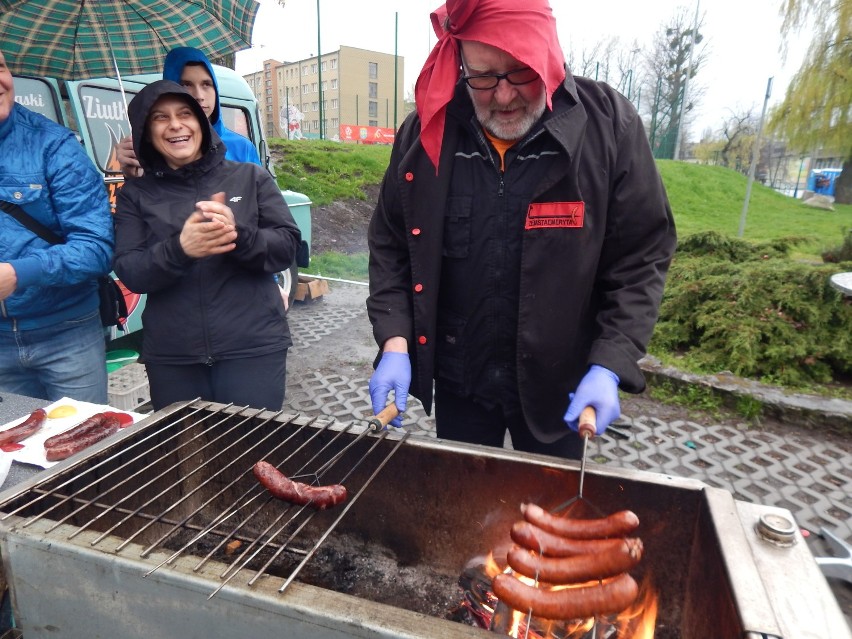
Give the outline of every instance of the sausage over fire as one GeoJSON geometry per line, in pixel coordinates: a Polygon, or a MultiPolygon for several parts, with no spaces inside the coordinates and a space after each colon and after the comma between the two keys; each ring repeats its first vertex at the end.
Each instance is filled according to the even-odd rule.
{"type": "Polygon", "coordinates": [[[625,536],[635,530],[639,524],[639,520],[636,514],[628,510],[619,511],[606,517],[595,519],[580,519],[564,517],[551,514],[535,504],[522,504],[521,509],[525,519],[529,522],[548,532],[565,537],[576,539],[595,539],[609,537],[625,536]]]}
{"type": "Polygon", "coordinates": [[[639,538],[618,539],[618,547],[608,551],[561,558],[542,557],[538,554],[517,546],[511,547],[507,558],[509,566],[516,572],[529,578],[554,584],[571,584],[612,577],[627,571],[636,566],[642,557],[643,545],[639,538]]]}
{"type": "Polygon", "coordinates": [[[12,443],[16,443],[30,436],[39,430],[46,420],[46,411],[40,408],[34,411],[21,423],[0,433],[0,445],[4,445],[12,443]]]}
{"type": "Polygon", "coordinates": [[[82,422],[68,430],[48,438],[44,443],[45,448],[50,448],[67,443],[82,436],[87,431],[102,427],[107,416],[102,413],[98,413],[86,419],[82,422]]]}
{"type": "Polygon", "coordinates": [[[79,432],[76,437],[55,445],[45,448],[47,461],[57,461],[62,460],[87,448],[118,431],[120,427],[120,422],[118,418],[113,416],[107,416],[98,427],[91,428],[87,430],[79,432]]]}
{"type": "Polygon", "coordinates": [[[316,487],[289,479],[274,466],[263,460],[254,465],[253,471],[259,483],[278,499],[299,505],[310,505],[321,510],[341,503],[347,499],[347,489],[342,485],[338,484],[316,487]]]}
{"type": "Polygon", "coordinates": [[[518,521],[513,524],[510,533],[512,540],[521,547],[537,552],[549,557],[566,557],[590,553],[604,552],[618,547],[622,542],[623,538],[595,539],[572,539],[549,533],[526,521],[518,521]]]}
{"type": "Polygon", "coordinates": [[[582,619],[598,615],[612,614],[622,611],[632,604],[638,595],[638,585],[629,574],[624,573],[612,580],[589,586],[549,589],[540,588],[525,584],[510,574],[502,573],[495,576],[492,583],[494,593],[500,601],[514,609],[525,613],[531,610],[534,616],[552,620],[582,619]]]}

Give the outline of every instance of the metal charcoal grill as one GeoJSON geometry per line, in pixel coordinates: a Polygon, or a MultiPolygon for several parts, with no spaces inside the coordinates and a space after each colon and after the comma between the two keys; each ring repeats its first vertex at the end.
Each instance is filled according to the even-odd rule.
{"type": "MultiPolygon", "coordinates": [[[[244,637],[248,636],[329,637],[485,637],[486,632],[444,619],[461,598],[457,580],[470,560],[509,545],[508,531],[523,500],[552,507],[577,490],[578,464],[549,457],[370,431],[356,424],[319,424],[303,417],[197,402],[175,405],[0,495],[0,547],[18,621],[26,637],[244,637]],[[252,476],[252,465],[265,458],[290,476],[318,474],[320,483],[344,483],[350,493],[346,503],[325,511],[288,505],[268,497],[252,476]]],[[[848,628],[822,575],[786,511],[734,501],[729,493],[694,481],[640,471],[587,469],[585,494],[610,509],[631,508],[639,515],[646,556],[634,577],[650,579],[660,595],[656,637],[831,638],[848,636],[848,628]],[[762,519],[776,531],[771,544],[754,527],[762,519]]]]}

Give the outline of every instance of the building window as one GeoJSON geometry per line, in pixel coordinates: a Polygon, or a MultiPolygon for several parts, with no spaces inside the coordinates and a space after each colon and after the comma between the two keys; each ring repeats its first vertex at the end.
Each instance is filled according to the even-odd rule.
{"type": "Polygon", "coordinates": [[[307,85],[305,85],[301,88],[303,88],[303,94],[307,94],[309,91],[309,86],[307,85]]]}
{"type": "Polygon", "coordinates": [[[326,62],[324,61],[322,61],[321,65],[321,69],[322,71],[326,71],[326,62]]]}
{"type": "Polygon", "coordinates": [[[369,82],[368,97],[371,99],[376,99],[378,94],[377,82],[369,82]]]}
{"type": "Polygon", "coordinates": [[[333,129],[337,129],[339,126],[339,122],[338,118],[332,118],[331,121],[331,126],[333,129]]]}
{"type": "Polygon", "coordinates": [[[322,88],[322,91],[326,91],[327,89],[327,84],[324,80],[321,84],[322,88]]]}
{"type": "Polygon", "coordinates": [[[317,72],[317,65],[318,64],[315,63],[311,64],[311,72],[312,74],[316,74],[317,72]]]}
{"type": "Polygon", "coordinates": [[[336,79],[332,79],[331,82],[331,89],[337,89],[338,87],[338,80],[336,79]]]}
{"type": "Polygon", "coordinates": [[[372,119],[368,121],[368,126],[377,127],[378,125],[378,121],[376,120],[372,120],[372,119]]]}
{"type": "Polygon", "coordinates": [[[331,102],[331,109],[335,109],[335,110],[339,108],[338,99],[332,99],[331,102]]]}
{"type": "Polygon", "coordinates": [[[313,92],[317,92],[317,87],[318,87],[317,83],[312,83],[311,87],[311,91],[313,92]]]}
{"type": "Polygon", "coordinates": [[[373,62],[369,62],[369,79],[377,79],[378,75],[378,63],[373,62]]]}
{"type": "Polygon", "coordinates": [[[377,102],[375,101],[369,101],[368,114],[371,117],[377,117],[378,113],[378,109],[377,102]]]}
{"type": "Polygon", "coordinates": [[[334,58],[330,60],[331,69],[336,69],[337,67],[337,60],[338,59],[334,58]]]}
{"type": "Polygon", "coordinates": [[[309,67],[306,65],[305,64],[302,68],[302,75],[306,75],[305,76],[309,74],[309,67]]]}
{"type": "Polygon", "coordinates": [[[314,112],[318,111],[318,102],[312,102],[312,109],[314,112]]]}

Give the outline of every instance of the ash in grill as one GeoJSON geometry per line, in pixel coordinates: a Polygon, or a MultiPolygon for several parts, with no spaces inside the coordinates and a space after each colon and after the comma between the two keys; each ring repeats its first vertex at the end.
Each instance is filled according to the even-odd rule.
{"type": "MultiPolygon", "coordinates": [[[[457,580],[470,559],[509,546],[508,531],[523,501],[550,507],[577,493],[577,464],[553,458],[387,433],[375,434],[357,425],[321,424],[296,416],[192,402],[174,405],[1,495],[0,547],[19,623],[27,636],[73,637],[278,636],[285,626],[290,637],[478,637],[486,631],[444,619],[463,597],[457,580]],[[348,487],[348,501],[326,510],[292,506],[270,497],[251,474],[254,463],[264,458],[289,476],[348,487]]],[[[586,496],[612,511],[628,507],[640,517],[646,554],[634,577],[649,580],[659,594],[658,639],[733,636],[837,637],[843,615],[827,607],[831,592],[803,542],[784,548],[760,542],[750,522],[769,509],[733,501],[729,493],[692,481],[634,471],[590,470],[586,478],[586,496]],[[794,571],[802,593],[792,593],[788,576],[794,571]],[[772,593],[779,574],[785,586],[780,596],[772,593]],[[796,619],[809,619],[807,633],[796,619]],[[710,636],[707,619],[717,621],[710,636]]]]}

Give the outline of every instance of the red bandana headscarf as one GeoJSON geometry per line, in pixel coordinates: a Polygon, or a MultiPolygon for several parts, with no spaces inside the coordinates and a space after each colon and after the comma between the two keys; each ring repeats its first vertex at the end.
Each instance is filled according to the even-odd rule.
{"type": "Polygon", "coordinates": [[[449,0],[430,15],[438,41],[426,61],[415,86],[415,98],[421,122],[421,143],[437,171],[445,123],[446,107],[452,98],[459,76],[459,41],[477,41],[500,49],[536,71],[544,82],[548,108],[552,108],[551,96],[565,78],[564,56],[557,36],[555,20],[548,0],[449,0]]]}

